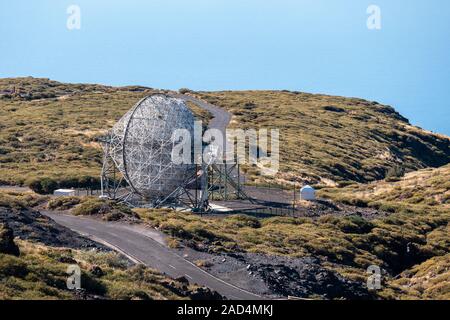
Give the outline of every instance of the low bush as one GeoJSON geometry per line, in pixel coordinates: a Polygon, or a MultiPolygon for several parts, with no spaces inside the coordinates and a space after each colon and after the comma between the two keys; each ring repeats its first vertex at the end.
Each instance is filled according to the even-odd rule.
{"type": "Polygon", "coordinates": [[[54,179],[46,177],[41,177],[32,179],[26,182],[27,186],[35,192],[42,195],[47,194],[52,194],[56,189],[61,188],[72,188],[90,190],[95,190],[100,188],[100,178],[96,177],[88,176],[81,176],[76,178],[70,177],[65,177],[54,179]]]}
{"type": "Polygon", "coordinates": [[[89,215],[104,214],[111,211],[111,203],[112,202],[99,199],[89,199],[85,201],[84,201],[75,207],[71,212],[75,215],[84,215],[88,216],[89,215]]]}
{"type": "Polygon", "coordinates": [[[101,215],[103,220],[108,221],[116,221],[120,220],[124,218],[139,219],[139,216],[134,212],[127,206],[116,202],[111,200],[107,200],[91,197],[86,198],[82,198],[79,204],[74,207],[71,211],[72,214],[77,215],[87,216],[96,215],[101,215]]]}
{"type": "Polygon", "coordinates": [[[5,207],[13,209],[17,209],[32,208],[45,203],[49,198],[46,196],[41,196],[31,192],[18,192],[6,190],[0,190],[0,207],[5,207]]]}
{"type": "Polygon", "coordinates": [[[58,190],[58,184],[55,180],[45,177],[43,178],[39,178],[32,180],[28,183],[28,187],[35,192],[42,195],[48,194],[52,194],[57,188],[58,190]]]}
{"type": "Polygon", "coordinates": [[[48,209],[53,210],[68,210],[79,204],[82,200],[78,197],[57,197],[59,198],[52,199],[48,202],[47,207],[48,209]]]}
{"type": "Polygon", "coordinates": [[[225,218],[223,222],[226,224],[228,224],[232,227],[240,228],[247,227],[253,228],[256,229],[261,227],[261,223],[260,222],[257,218],[245,215],[233,215],[233,216],[225,218]]]}
{"type": "Polygon", "coordinates": [[[184,94],[190,93],[193,91],[187,88],[180,88],[178,91],[179,93],[184,94]]]}
{"type": "Polygon", "coordinates": [[[182,291],[183,284],[175,280],[169,279],[157,272],[142,265],[130,266],[129,262],[122,256],[114,252],[100,252],[93,250],[88,251],[46,247],[38,244],[25,241],[18,241],[22,255],[17,257],[0,253],[0,299],[24,299],[31,300],[54,299],[80,299],[76,291],[67,290],[67,266],[75,261],[80,266],[82,274],[81,281],[83,292],[88,297],[95,295],[105,299],[184,299],[196,286],[183,287],[186,292],[182,291]],[[102,277],[95,276],[91,272],[94,266],[102,270],[102,277]]]}
{"type": "Polygon", "coordinates": [[[337,224],[337,227],[345,233],[361,234],[365,234],[370,232],[374,227],[374,225],[369,221],[359,216],[349,216],[338,220],[337,224]]]}

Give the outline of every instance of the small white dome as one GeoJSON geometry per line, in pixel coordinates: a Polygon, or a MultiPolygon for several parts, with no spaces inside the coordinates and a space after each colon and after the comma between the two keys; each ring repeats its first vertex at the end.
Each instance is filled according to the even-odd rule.
{"type": "Polygon", "coordinates": [[[306,185],[300,189],[300,199],[303,200],[311,201],[316,199],[315,194],[315,189],[312,187],[308,185],[306,185]]]}

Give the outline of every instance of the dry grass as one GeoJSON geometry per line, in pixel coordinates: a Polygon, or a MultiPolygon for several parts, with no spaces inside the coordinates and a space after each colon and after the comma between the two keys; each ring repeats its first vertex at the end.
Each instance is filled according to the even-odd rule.
{"type": "Polygon", "coordinates": [[[439,167],[450,162],[450,140],[447,136],[433,134],[412,126],[391,107],[360,99],[292,92],[276,91],[224,91],[222,92],[203,92],[196,94],[209,102],[225,108],[233,114],[232,126],[244,129],[251,128],[278,128],[280,132],[280,171],[274,180],[259,176],[259,170],[253,167],[244,168],[251,179],[260,183],[275,182],[286,184],[296,182],[306,182],[324,185],[332,185],[336,182],[352,181],[363,182],[378,180],[384,178],[391,167],[400,166],[407,171],[414,171],[428,166],[439,167]]]}
{"type": "Polygon", "coordinates": [[[397,279],[390,281],[388,288],[381,293],[385,298],[394,299],[400,296],[404,299],[413,299],[446,300],[450,300],[450,254],[433,258],[402,273],[397,279]]]}
{"type": "Polygon", "coordinates": [[[4,189],[0,189],[0,207],[4,207],[13,209],[32,208],[44,204],[50,199],[46,196],[41,196],[36,194],[32,192],[20,192],[4,189]]]}
{"type": "Polygon", "coordinates": [[[394,214],[389,217],[368,221],[356,216],[344,217],[323,216],[317,220],[306,218],[292,218],[282,217],[259,219],[242,215],[234,215],[222,219],[202,217],[192,214],[173,212],[169,210],[159,210],[137,209],[136,211],[143,220],[174,238],[196,248],[222,252],[237,252],[242,251],[266,254],[291,256],[295,257],[316,256],[333,263],[363,270],[374,263],[394,272],[400,272],[433,256],[447,254],[450,243],[448,224],[450,213],[444,215],[440,213],[416,214],[394,214]],[[415,251],[411,253],[406,252],[408,247],[413,247],[415,251]]]}
{"type": "MultiPolygon", "coordinates": [[[[368,221],[356,216],[344,217],[323,216],[317,220],[306,218],[292,218],[282,217],[259,219],[242,215],[229,216],[221,219],[163,210],[136,209],[139,216],[150,225],[168,234],[171,242],[179,243],[210,252],[248,252],[295,257],[304,257],[311,256],[318,257],[326,268],[336,271],[346,278],[364,283],[367,279],[367,266],[378,265],[386,271],[383,280],[383,290],[376,292],[378,297],[388,299],[409,299],[413,298],[428,299],[448,299],[448,254],[450,246],[449,212],[444,213],[431,211],[423,214],[411,214],[397,213],[385,218],[368,221]],[[426,272],[436,275],[431,279],[426,272]]],[[[198,261],[198,265],[204,265],[204,261],[198,261]]]]}
{"type": "Polygon", "coordinates": [[[75,299],[80,298],[74,292],[67,289],[66,282],[68,276],[66,272],[69,265],[76,263],[82,270],[81,285],[87,295],[94,295],[110,299],[185,299],[177,293],[177,285],[180,289],[183,285],[167,278],[155,271],[143,266],[129,267],[128,263],[116,253],[105,253],[93,251],[86,251],[61,248],[51,248],[25,241],[18,241],[21,252],[20,258],[0,253],[0,299],[75,299]],[[96,277],[90,270],[95,266],[100,267],[105,275],[96,277]]]}
{"type": "MultiPolygon", "coordinates": [[[[429,166],[439,166],[450,162],[449,138],[433,134],[411,126],[393,108],[359,99],[291,92],[267,91],[199,93],[200,97],[225,108],[234,114],[232,126],[243,128],[279,128],[281,132],[281,170],[275,180],[261,177],[258,169],[251,167],[245,167],[248,177],[259,183],[274,183],[289,184],[295,181],[331,185],[348,180],[362,182],[382,179],[390,167],[400,165],[410,171],[429,166]]],[[[0,91],[15,89],[17,93],[0,96],[0,183],[21,185],[36,178],[48,177],[66,184],[80,176],[99,177],[101,163],[101,151],[96,140],[142,97],[156,91],[145,87],[129,87],[117,88],[98,85],[64,84],[46,79],[24,78],[0,79],[0,91]]],[[[189,103],[197,117],[207,122],[210,118],[210,114],[189,103]]]]}
{"type": "MultiPolygon", "coordinates": [[[[130,108],[144,96],[157,92],[151,88],[137,87],[127,87],[117,88],[98,85],[64,84],[46,79],[24,78],[0,79],[0,91],[16,89],[16,94],[9,97],[0,96],[0,184],[23,185],[36,179],[50,178],[67,187],[79,177],[92,177],[98,179],[101,170],[102,154],[97,139],[113,126],[130,108]]],[[[197,107],[193,112],[207,123],[210,115],[197,107]]]]}
{"type": "Polygon", "coordinates": [[[322,196],[338,201],[351,204],[363,206],[383,207],[389,211],[422,212],[436,211],[445,212],[450,212],[450,164],[440,168],[434,169],[426,169],[406,174],[403,178],[393,180],[389,179],[368,184],[357,184],[342,188],[327,188],[323,189],[318,193],[322,196]]]}

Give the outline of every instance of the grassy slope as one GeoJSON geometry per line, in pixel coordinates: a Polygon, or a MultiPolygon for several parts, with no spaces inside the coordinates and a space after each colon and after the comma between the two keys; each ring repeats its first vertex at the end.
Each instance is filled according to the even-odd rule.
{"type": "MultiPolygon", "coordinates": [[[[447,297],[445,289],[448,284],[449,270],[445,266],[449,264],[450,231],[448,224],[450,212],[430,211],[426,213],[396,213],[388,217],[367,221],[359,217],[343,217],[324,216],[316,220],[309,218],[294,218],[282,217],[259,219],[246,216],[236,215],[221,219],[163,210],[135,209],[142,221],[168,234],[171,238],[168,243],[173,246],[183,243],[201,250],[210,250],[220,252],[250,252],[295,257],[314,256],[320,258],[325,267],[338,272],[345,277],[364,283],[367,277],[366,268],[374,264],[383,267],[387,272],[382,291],[376,293],[382,298],[432,298],[439,299],[447,297]],[[430,275],[430,280],[423,275],[430,275]]],[[[0,204],[14,208],[32,207],[41,204],[49,198],[26,193],[2,191],[0,195],[0,204]]],[[[63,198],[49,201],[49,207],[63,209],[72,209],[74,214],[103,214],[86,208],[97,207],[99,200],[87,198],[66,198],[63,204],[63,198]],[[78,199],[79,203],[71,200],[78,199]]],[[[122,288],[122,284],[131,279],[121,278],[104,284],[122,288]]],[[[24,297],[28,294],[39,295],[38,289],[24,287],[20,290],[30,291],[33,293],[14,293],[24,297]]],[[[23,262],[35,264],[32,256],[26,255],[21,257],[23,262]]],[[[128,298],[122,293],[107,296],[128,298]]],[[[101,257],[96,257],[95,264],[102,264],[101,257]]],[[[9,265],[3,265],[0,269],[8,269],[9,265]]],[[[12,263],[13,258],[9,258],[8,264],[12,263]]]]}
{"type": "MultiPolygon", "coordinates": [[[[102,156],[101,147],[95,140],[104,134],[141,98],[156,91],[149,88],[133,87],[114,88],[99,85],[63,84],[45,79],[23,78],[0,79],[0,91],[16,89],[16,95],[0,95],[0,184],[23,184],[36,178],[46,176],[59,181],[68,181],[72,178],[83,176],[99,177],[101,168],[102,156]]],[[[195,115],[208,121],[208,114],[201,109],[192,107],[195,115]]]]}
{"type": "MultiPolygon", "coordinates": [[[[321,190],[322,195],[333,194],[333,200],[368,205],[365,198],[358,198],[359,194],[372,198],[364,189],[376,190],[377,196],[372,196],[376,201],[370,204],[394,212],[391,216],[368,221],[358,217],[343,217],[323,216],[318,219],[281,217],[262,219],[236,215],[221,219],[163,210],[140,209],[136,210],[143,221],[171,236],[169,243],[173,246],[183,243],[201,250],[210,250],[220,252],[250,252],[295,257],[315,256],[320,258],[327,267],[340,273],[344,276],[361,282],[365,282],[367,267],[374,264],[383,267],[388,273],[379,296],[386,298],[424,298],[447,299],[450,271],[447,267],[449,263],[450,233],[449,225],[450,213],[445,195],[449,193],[448,180],[449,166],[441,168],[410,173],[404,179],[390,183],[383,181],[367,185],[353,186],[339,189],[333,188],[321,190]],[[416,203],[419,197],[423,197],[423,203],[416,203]],[[425,199],[428,198],[436,199],[431,203],[425,199]],[[383,201],[386,197],[390,201],[383,201]]],[[[74,203],[70,197],[63,204],[60,199],[50,201],[49,206],[64,209],[71,209],[74,214],[83,214],[88,215],[98,213],[85,209],[103,206],[98,200],[86,198],[74,203]]],[[[25,202],[36,203],[36,198],[20,196],[25,202]]]]}
{"type": "Polygon", "coordinates": [[[402,178],[393,180],[389,179],[368,184],[356,184],[341,188],[325,188],[320,191],[320,195],[336,201],[363,206],[367,206],[382,207],[390,211],[419,212],[450,212],[450,164],[436,169],[425,169],[407,174],[402,178]]]}
{"type": "MultiPolygon", "coordinates": [[[[410,171],[429,166],[439,166],[450,162],[450,140],[446,137],[432,134],[412,126],[390,107],[359,99],[274,91],[200,93],[201,97],[234,113],[233,126],[244,128],[273,127],[281,129],[281,172],[275,179],[281,183],[304,180],[324,184],[347,180],[366,182],[383,178],[390,167],[401,166],[410,171]]],[[[83,175],[98,177],[101,164],[101,154],[96,138],[103,134],[130,108],[141,98],[155,90],[141,87],[131,87],[115,88],[98,85],[64,84],[46,79],[24,78],[0,79],[0,93],[15,88],[15,94],[0,94],[0,183],[21,184],[35,177],[48,176],[60,181],[83,175]]],[[[262,180],[255,168],[246,168],[249,177],[262,180]]],[[[208,118],[206,114],[193,107],[198,116],[208,118]]]]}
{"type": "Polygon", "coordinates": [[[4,87],[11,87],[10,83],[15,83],[17,88],[21,88],[32,96],[41,93],[39,97],[49,95],[55,98],[46,99],[26,100],[16,96],[11,99],[0,99],[0,162],[1,172],[0,181],[12,184],[21,184],[36,177],[48,176],[57,179],[67,179],[81,175],[98,176],[101,165],[101,150],[95,139],[103,134],[132,106],[147,93],[109,88],[101,86],[79,85],[60,85],[41,79],[34,79],[25,78],[17,80],[3,79],[0,83],[0,90],[4,87]]]}
{"type": "Polygon", "coordinates": [[[391,289],[387,293],[387,297],[393,296],[394,297],[399,294],[404,294],[404,299],[429,299],[450,300],[450,254],[433,258],[404,272],[399,278],[391,282],[391,289]]]}
{"type": "MultiPolygon", "coordinates": [[[[361,184],[353,185],[343,188],[329,188],[320,190],[320,195],[336,201],[364,206],[378,207],[393,212],[399,212],[394,215],[403,217],[398,223],[403,227],[408,220],[414,224],[407,227],[408,233],[420,224],[416,223],[423,218],[428,219],[434,217],[441,220],[441,227],[435,229],[427,234],[426,238],[416,238],[422,242],[433,243],[441,248],[440,253],[433,250],[429,251],[433,257],[423,262],[415,261],[417,265],[405,271],[390,283],[390,289],[383,292],[386,297],[395,297],[400,295],[408,299],[424,298],[429,299],[450,299],[450,256],[448,252],[450,245],[450,164],[436,169],[426,169],[406,174],[402,179],[389,179],[368,184],[361,184]]],[[[392,236],[391,230],[385,240],[392,236]]]]}
{"type": "MultiPolygon", "coordinates": [[[[386,204],[386,208],[395,212],[391,217],[368,222],[356,217],[350,218],[323,217],[318,220],[281,218],[255,220],[243,217],[232,217],[222,220],[202,218],[192,215],[143,210],[138,212],[144,220],[170,234],[174,239],[173,244],[180,241],[221,251],[240,250],[292,256],[316,255],[330,267],[347,276],[365,281],[365,267],[372,263],[379,264],[388,269],[391,276],[403,271],[399,279],[390,281],[380,295],[387,297],[442,297],[439,288],[431,290],[427,283],[423,284],[426,289],[404,285],[417,282],[430,264],[444,264],[448,262],[449,234],[448,226],[449,214],[444,206],[428,203],[429,195],[424,193],[424,201],[404,207],[404,191],[400,190],[395,201],[377,201],[376,207],[386,204]]],[[[449,139],[445,137],[431,134],[411,126],[391,108],[361,100],[300,93],[276,92],[225,92],[200,94],[207,100],[229,109],[234,115],[233,126],[252,127],[277,127],[281,129],[282,142],[280,183],[301,179],[324,183],[347,180],[366,181],[383,178],[388,168],[399,164],[411,170],[431,165],[437,166],[449,162],[449,139]]],[[[100,168],[100,153],[94,137],[101,134],[98,130],[108,128],[141,97],[149,92],[95,86],[54,85],[57,98],[42,100],[24,97],[0,99],[0,123],[1,129],[0,166],[2,173],[0,179],[12,183],[20,183],[33,176],[65,177],[79,174],[98,175],[100,168]],[[71,89],[84,91],[67,97],[71,89]]],[[[47,92],[48,80],[21,79],[0,81],[0,90],[11,87],[11,81],[17,81],[32,92],[47,92]],[[43,87],[34,88],[37,80],[43,87]]],[[[324,189],[330,197],[343,197],[355,189],[324,189]]],[[[260,179],[253,168],[247,168],[249,176],[260,179]]],[[[441,271],[437,279],[448,278],[448,271],[441,271]]],[[[440,190],[441,183],[433,183],[433,190],[440,190]]],[[[445,199],[445,190],[441,195],[436,199],[445,199]]],[[[361,204],[367,205],[367,201],[361,200],[361,204]]]]}
{"type": "MultiPolygon", "coordinates": [[[[221,252],[237,252],[242,251],[296,257],[314,256],[320,258],[326,266],[354,280],[365,281],[367,266],[378,265],[387,270],[388,279],[434,257],[439,257],[448,254],[450,245],[450,230],[448,226],[450,214],[431,212],[424,214],[414,214],[396,213],[386,218],[377,219],[369,222],[359,217],[343,217],[323,216],[318,219],[281,217],[261,219],[238,215],[220,219],[158,210],[138,209],[138,214],[151,225],[168,234],[174,239],[173,244],[178,241],[202,250],[209,250],[221,252]]],[[[406,287],[398,297],[405,297],[409,294],[406,287]]],[[[392,293],[388,292],[382,292],[381,297],[392,293]]],[[[385,290],[391,287],[386,283],[385,290]]]]}
{"type": "Polygon", "coordinates": [[[68,266],[75,263],[80,266],[82,272],[81,285],[86,294],[99,296],[110,299],[178,299],[183,298],[167,285],[173,281],[150,269],[142,266],[128,267],[127,262],[115,253],[106,253],[58,248],[52,248],[26,241],[17,241],[21,251],[20,257],[13,256],[0,253],[0,299],[73,299],[77,298],[74,292],[67,289],[66,283],[68,275],[66,273],[68,266]],[[101,277],[93,275],[90,271],[93,266],[99,266],[105,274],[101,277]]]}
{"type": "MultiPolygon", "coordinates": [[[[69,265],[76,264],[81,268],[82,274],[81,285],[88,297],[95,295],[108,299],[187,299],[189,294],[195,291],[198,287],[194,285],[185,286],[180,282],[166,277],[156,271],[141,265],[132,266],[121,256],[114,252],[102,252],[97,250],[85,249],[79,250],[46,246],[40,243],[15,239],[20,249],[20,257],[0,253],[0,300],[5,299],[77,299],[82,297],[74,292],[67,289],[66,282],[68,276],[66,272],[69,265]],[[99,276],[90,272],[94,266],[100,267],[105,275],[99,276]]],[[[44,205],[48,202],[49,198],[28,192],[23,193],[5,190],[0,190],[0,208],[6,208],[19,216],[22,209],[31,208],[44,205]]],[[[27,233],[35,232],[27,225],[27,233]]],[[[87,203],[93,202],[91,198],[83,199],[87,203]]],[[[0,238],[2,234],[3,224],[0,223],[0,238]]],[[[128,214],[129,208],[124,208],[124,214],[128,214]]],[[[53,205],[57,204],[58,199],[53,199],[53,205]]],[[[82,214],[92,214],[97,213],[88,211],[82,214]]],[[[47,228],[44,223],[39,228],[47,228]]],[[[87,209],[81,203],[81,208],[87,209]]]]}
{"type": "MultiPolygon", "coordinates": [[[[305,181],[324,184],[347,180],[364,182],[382,179],[390,167],[401,166],[410,171],[431,166],[441,166],[450,162],[450,141],[448,137],[433,134],[412,126],[391,107],[360,99],[292,92],[266,91],[245,91],[241,92],[225,91],[226,92],[198,93],[200,97],[212,103],[225,108],[233,114],[233,127],[246,128],[278,128],[280,132],[280,161],[281,171],[275,179],[280,182],[305,181]]],[[[255,168],[247,168],[249,176],[255,179],[264,180],[255,168]]]]}

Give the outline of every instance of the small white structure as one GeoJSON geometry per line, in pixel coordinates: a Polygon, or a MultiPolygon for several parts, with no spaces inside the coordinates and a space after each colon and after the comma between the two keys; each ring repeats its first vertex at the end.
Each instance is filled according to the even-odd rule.
{"type": "Polygon", "coordinates": [[[76,194],[76,190],[70,189],[58,189],[54,191],[54,195],[57,196],[75,196],[76,194]]]}
{"type": "Polygon", "coordinates": [[[312,201],[316,200],[315,193],[315,189],[312,187],[308,185],[305,186],[300,189],[300,198],[301,200],[312,201]]]}

